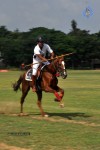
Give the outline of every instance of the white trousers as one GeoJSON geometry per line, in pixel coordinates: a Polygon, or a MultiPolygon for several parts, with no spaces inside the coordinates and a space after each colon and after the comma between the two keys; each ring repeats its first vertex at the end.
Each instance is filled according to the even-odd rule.
{"type": "MultiPolygon", "coordinates": [[[[36,63],[37,64],[33,63],[34,65],[32,67],[32,75],[34,75],[34,77],[37,73],[38,68],[40,64],[38,63],[40,62],[36,62],[36,63]]],[[[48,62],[43,62],[44,65],[48,65],[51,64],[47,61],[48,62]]]]}
{"type": "Polygon", "coordinates": [[[38,64],[34,64],[32,68],[32,75],[34,75],[34,77],[37,73],[38,68],[39,66],[39,62],[38,64]]]}

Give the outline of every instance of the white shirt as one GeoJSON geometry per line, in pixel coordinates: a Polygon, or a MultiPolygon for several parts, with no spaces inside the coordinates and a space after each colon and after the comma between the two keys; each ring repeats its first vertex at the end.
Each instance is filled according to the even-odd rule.
{"type": "Polygon", "coordinates": [[[45,57],[47,52],[52,53],[53,51],[50,47],[49,45],[44,43],[43,48],[41,50],[38,44],[36,45],[34,49],[33,62],[40,62],[41,61],[39,57],[37,56],[36,55],[36,54],[40,54],[45,57]]]}

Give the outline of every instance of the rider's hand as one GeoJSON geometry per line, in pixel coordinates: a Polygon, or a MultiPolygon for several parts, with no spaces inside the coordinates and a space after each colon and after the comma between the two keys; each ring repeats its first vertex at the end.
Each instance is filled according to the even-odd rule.
{"type": "Polygon", "coordinates": [[[42,62],[46,65],[49,65],[50,63],[48,60],[47,62],[42,62]]]}

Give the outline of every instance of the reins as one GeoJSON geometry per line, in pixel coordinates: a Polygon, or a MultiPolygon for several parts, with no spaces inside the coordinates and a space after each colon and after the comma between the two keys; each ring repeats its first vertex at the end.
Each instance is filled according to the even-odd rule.
{"type": "MultiPolygon", "coordinates": [[[[64,57],[67,56],[74,54],[74,51],[73,53],[69,53],[58,56],[55,57],[51,59],[47,59],[48,61],[56,59],[60,57],[64,57]]],[[[24,68],[37,64],[44,62],[45,61],[41,61],[39,62],[26,65],[25,66],[24,68]]]]}
{"type": "Polygon", "coordinates": [[[54,69],[56,70],[56,68],[53,60],[51,63],[52,64],[54,69]]]}

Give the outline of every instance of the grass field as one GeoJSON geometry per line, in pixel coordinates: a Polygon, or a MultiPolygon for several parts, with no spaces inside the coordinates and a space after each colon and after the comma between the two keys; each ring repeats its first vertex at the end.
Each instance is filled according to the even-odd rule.
{"type": "Polygon", "coordinates": [[[49,117],[45,118],[41,117],[39,110],[36,104],[37,98],[35,94],[30,90],[28,95],[24,104],[24,112],[29,115],[23,116],[18,116],[20,109],[20,99],[21,93],[19,90],[16,94],[12,89],[11,84],[16,81],[21,73],[20,71],[10,71],[7,73],[0,73],[0,150],[40,150],[81,150],[100,150],[100,70],[68,70],[68,78],[64,80],[64,79],[59,78],[59,86],[63,88],[65,92],[64,98],[63,98],[65,106],[64,108],[60,108],[58,103],[54,101],[54,95],[49,93],[43,93],[43,106],[44,110],[48,113],[49,117]]]}

